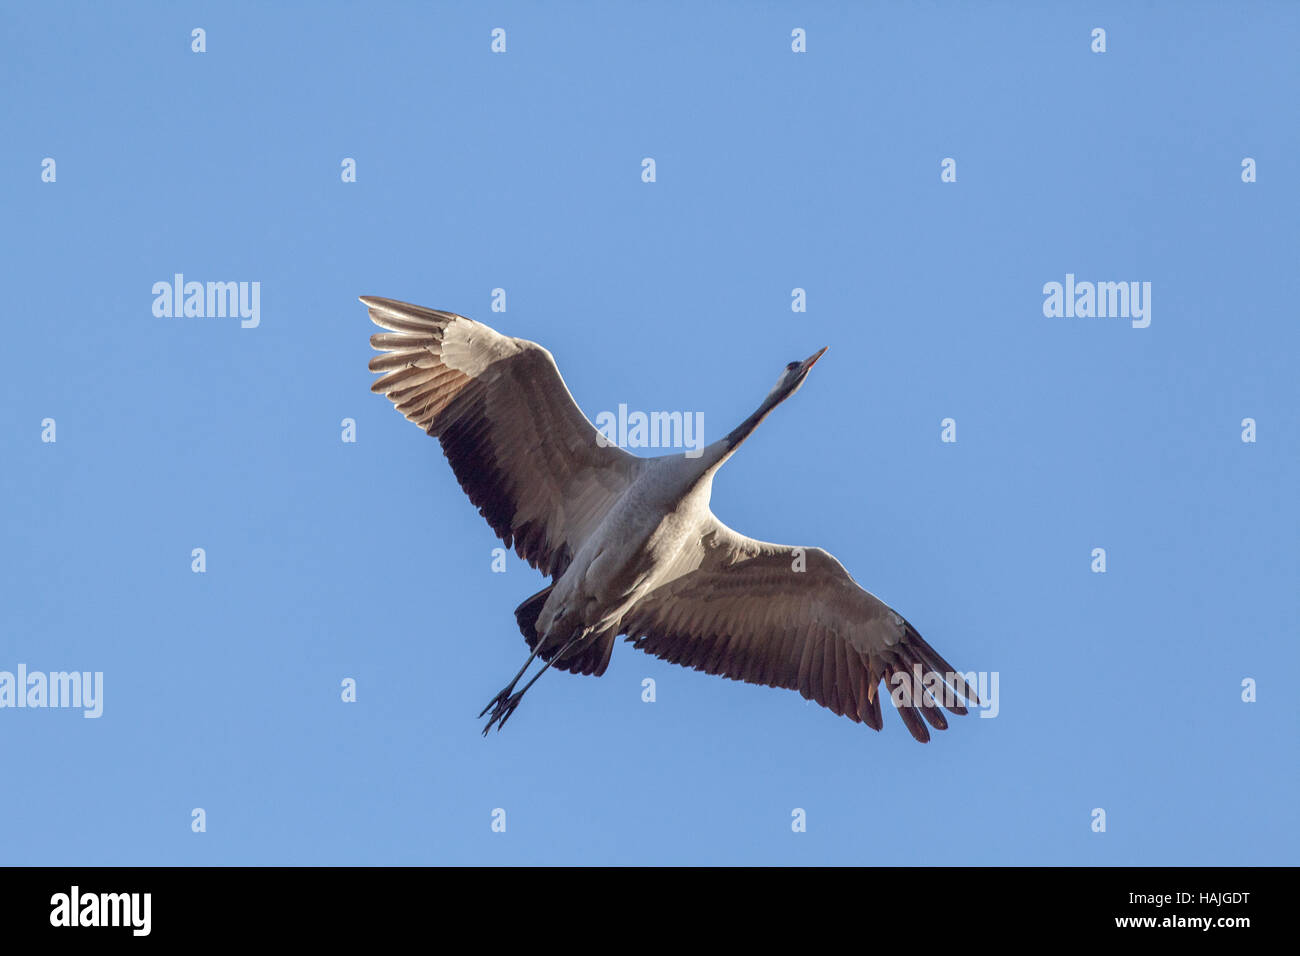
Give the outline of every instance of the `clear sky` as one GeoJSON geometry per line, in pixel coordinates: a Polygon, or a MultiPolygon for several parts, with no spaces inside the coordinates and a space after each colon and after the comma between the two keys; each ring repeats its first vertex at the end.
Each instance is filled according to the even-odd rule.
{"type": "Polygon", "coordinates": [[[9,341],[0,418],[4,543],[0,556],[0,670],[102,672],[102,716],[54,708],[0,709],[0,862],[28,864],[450,863],[1297,864],[1298,616],[1297,190],[1300,8],[1291,3],[1006,4],[704,4],[6,5],[0,15],[4,134],[0,180],[9,341]],[[544,581],[514,555],[494,574],[492,533],[460,491],[438,447],[369,390],[370,324],[357,294],[381,295],[460,312],[549,347],[583,409],[699,412],[713,441],[755,408],[787,362],[831,346],[803,389],[765,423],[714,483],[714,511],[731,526],[762,539],[826,547],[960,669],[999,675],[997,717],[965,716],[921,747],[890,708],[879,735],[787,692],[723,680],[660,662],[620,642],[602,679],[547,673],[501,733],[482,739],[477,714],[526,656],[511,610],[544,581]],[[259,282],[258,320],[155,315],[155,282],[259,282]],[[1138,282],[1149,320],[1044,315],[1045,284],[1138,282]]]}

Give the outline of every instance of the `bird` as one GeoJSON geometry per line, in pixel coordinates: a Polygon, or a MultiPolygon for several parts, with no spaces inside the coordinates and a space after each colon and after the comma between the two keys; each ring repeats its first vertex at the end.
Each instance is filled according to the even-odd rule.
{"type": "Polygon", "coordinates": [[[371,390],[385,395],[402,415],[438,441],[462,490],[498,537],[551,582],[515,608],[516,623],[531,651],[521,669],[478,715],[490,714],[482,734],[504,726],[528,690],[551,667],[573,674],[599,676],[606,672],[617,636],[659,659],[735,680],[795,690],[833,712],[879,731],[883,725],[881,696],[887,694],[912,737],[923,743],[948,725],[943,710],[959,715],[980,703],[969,681],[933,649],[904,617],[855,582],[840,562],[822,548],[785,546],[756,540],[725,526],[710,510],[713,477],[764,419],[801,387],[827,348],[785,366],[771,390],[748,418],[693,457],[682,452],[647,458],[628,453],[596,428],[578,407],[547,348],[458,314],[375,296],[360,296],[374,325],[371,390]],[[541,667],[521,689],[515,689],[538,657],[541,667]]]}

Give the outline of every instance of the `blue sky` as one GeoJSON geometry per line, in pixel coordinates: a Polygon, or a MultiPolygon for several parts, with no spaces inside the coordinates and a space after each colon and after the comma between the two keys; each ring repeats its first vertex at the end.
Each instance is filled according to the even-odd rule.
{"type": "Polygon", "coordinates": [[[837,864],[1297,864],[1297,479],[1297,45],[1300,11],[1292,4],[787,4],[295,6],[47,3],[0,12],[5,138],[0,173],[11,345],[0,417],[5,544],[0,556],[0,670],[103,672],[103,716],[67,709],[0,709],[0,862],[24,864],[826,863],[837,864]],[[998,717],[965,717],[921,747],[889,710],[879,735],[787,692],[727,681],[662,663],[620,642],[602,679],[547,673],[502,732],[483,740],[476,715],[527,654],[511,612],[543,579],[512,554],[504,574],[490,570],[496,539],[462,494],[436,445],[369,391],[370,324],[356,295],[382,295],[464,313],[549,347],[582,408],[700,411],[711,441],[752,411],[788,361],[831,346],[803,389],[765,423],[714,483],[714,511],[729,525],[765,540],[825,546],[959,668],[999,674],[998,717]],[[1044,316],[1044,284],[1077,280],[1151,282],[1151,322],[1044,316]],[[260,282],[260,321],[154,316],[154,282],[260,282]],[[342,679],[357,681],[357,702],[340,701],[342,679]],[[807,53],[791,52],[792,29],[806,30],[807,53]]]}

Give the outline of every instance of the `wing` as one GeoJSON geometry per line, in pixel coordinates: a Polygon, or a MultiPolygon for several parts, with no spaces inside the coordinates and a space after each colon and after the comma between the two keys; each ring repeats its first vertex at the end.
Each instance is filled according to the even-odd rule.
{"type": "Polygon", "coordinates": [[[600,435],[574,402],[549,351],[532,342],[505,336],[466,317],[381,298],[361,297],[374,324],[390,331],[371,336],[371,346],[384,353],[370,360],[369,368],[382,376],[372,383],[372,391],[385,393],[403,415],[439,441],[463,490],[505,544],[545,574],[561,575],[577,549],[635,477],[642,460],[598,441],[600,435]]]}
{"type": "Polygon", "coordinates": [[[731,530],[710,514],[698,548],[686,552],[669,573],[677,575],[634,605],[621,622],[620,629],[635,646],[668,661],[737,680],[792,689],[837,713],[881,730],[880,693],[889,694],[911,734],[921,743],[930,740],[926,722],[940,730],[948,726],[939,704],[956,714],[967,713],[962,701],[979,704],[969,685],[900,615],[856,584],[837,560],[821,548],[800,549],[756,541],[731,530]]]}

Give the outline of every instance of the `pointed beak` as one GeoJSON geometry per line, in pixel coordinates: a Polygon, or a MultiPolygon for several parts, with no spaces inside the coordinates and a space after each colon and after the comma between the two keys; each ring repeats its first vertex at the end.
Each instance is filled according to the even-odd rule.
{"type": "Polygon", "coordinates": [[[804,365],[805,372],[811,368],[824,354],[828,349],[828,347],[824,347],[816,353],[805,360],[804,365]]]}

